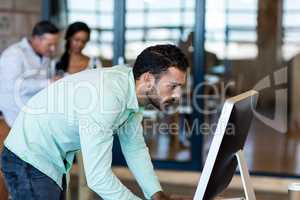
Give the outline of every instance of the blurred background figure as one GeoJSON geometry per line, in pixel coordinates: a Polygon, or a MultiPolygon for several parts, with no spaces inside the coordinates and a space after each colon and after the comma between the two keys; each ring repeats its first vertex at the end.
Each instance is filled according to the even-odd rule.
{"type": "Polygon", "coordinates": [[[101,62],[95,58],[91,58],[86,55],[85,56],[82,52],[90,38],[90,29],[85,23],[81,22],[75,22],[70,25],[67,29],[65,37],[66,42],[65,46],[65,50],[59,61],[56,66],[56,70],[57,74],[64,74],[66,73],[71,74],[79,72],[88,68],[93,68],[102,67],[101,62]]]}
{"type": "Polygon", "coordinates": [[[6,122],[11,127],[21,108],[28,100],[51,82],[50,71],[50,57],[55,53],[59,37],[59,30],[55,25],[47,21],[41,21],[35,25],[32,32],[32,36],[30,39],[24,38],[19,42],[8,47],[2,54],[0,60],[0,78],[1,82],[0,91],[1,102],[0,107],[6,122]],[[14,97],[18,97],[22,102],[16,102],[14,97]],[[19,84],[16,90],[15,88],[16,84],[19,84]]]}

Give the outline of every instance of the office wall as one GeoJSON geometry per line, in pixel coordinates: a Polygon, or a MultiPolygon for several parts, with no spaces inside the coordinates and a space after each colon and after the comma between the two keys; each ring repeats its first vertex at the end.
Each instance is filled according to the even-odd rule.
{"type": "Polygon", "coordinates": [[[11,44],[21,39],[22,37],[30,35],[32,28],[37,21],[39,21],[41,13],[41,6],[42,0],[0,0],[0,53],[7,47],[11,44]]]}

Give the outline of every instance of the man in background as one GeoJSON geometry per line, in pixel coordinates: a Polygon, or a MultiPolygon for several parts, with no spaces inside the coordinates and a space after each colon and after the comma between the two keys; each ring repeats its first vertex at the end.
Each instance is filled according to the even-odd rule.
{"type": "Polygon", "coordinates": [[[50,81],[49,76],[50,58],[55,52],[59,37],[59,31],[57,27],[48,21],[41,21],[34,26],[31,38],[24,38],[19,42],[8,47],[2,54],[0,60],[0,109],[2,112],[5,120],[9,127],[11,127],[19,112],[21,107],[33,96],[48,85],[50,81]]]}
{"type": "MultiPolygon", "coordinates": [[[[1,147],[21,108],[30,98],[48,85],[51,81],[49,72],[50,62],[50,58],[55,52],[59,37],[59,30],[55,25],[47,21],[41,21],[35,25],[30,38],[24,38],[19,42],[12,45],[5,50],[3,52],[0,58],[0,109],[3,115],[0,120],[0,147],[1,147]]],[[[4,186],[0,173],[0,188],[1,196],[3,197],[4,186]]]]}

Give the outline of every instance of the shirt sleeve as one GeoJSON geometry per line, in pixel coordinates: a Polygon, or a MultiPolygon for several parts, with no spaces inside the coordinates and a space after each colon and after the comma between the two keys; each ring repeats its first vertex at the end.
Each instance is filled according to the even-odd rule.
{"type": "Polygon", "coordinates": [[[9,49],[4,51],[0,59],[0,96],[3,101],[1,102],[0,109],[2,110],[6,120],[11,127],[20,110],[28,100],[31,97],[42,89],[48,85],[48,79],[43,79],[33,76],[29,78],[24,78],[24,62],[22,53],[16,49],[9,49]]]}
{"type": "Polygon", "coordinates": [[[141,122],[143,116],[141,112],[137,114],[134,114],[134,118],[125,126],[120,130],[119,134],[119,138],[123,154],[124,154],[127,163],[131,171],[135,177],[143,192],[146,198],[149,199],[157,192],[162,191],[160,184],[156,175],[154,171],[148,149],[145,143],[143,134],[143,130],[141,122]]]}
{"type": "Polygon", "coordinates": [[[100,104],[104,103],[102,107],[110,112],[96,111],[86,116],[81,116],[79,123],[79,133],[85,173],[86,174],[87,184],[90,188],[105,200],[141,200],[126,188],[114,174],[111,169],[112,157],[113,135],[113,130],[112,128],[119,114],[118,110],[122,110],[119,106],[118,100],[112,95],[105,93],[105,98],[100,99],[100,104]]]}
{"type": "Polygon", "coordinates": [[[30,77],[25,75],[30,72],[24,70],[24,56],[20,50],[15,49],[13,50],[9,50],[3,53],[1,57],[0,63],[2,78],[3,83],[5,87],[4,89],[11,93],[16,92],[18,93],[14,95],[27,96],[34,95],[49,84],[49,80],[45,77],[44,77],[37,73],[31,73],[30,77]]]}

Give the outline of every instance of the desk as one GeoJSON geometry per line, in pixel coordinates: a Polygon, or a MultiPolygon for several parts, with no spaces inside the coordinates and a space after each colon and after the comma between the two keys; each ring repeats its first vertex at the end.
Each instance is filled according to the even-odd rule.
{"type": "MultiPolygon", "coordinates": [[[[283,200],[287,198],[288,192],[287,188],[288,188],[289,183],[294,182],[300,182],[300,179],[286,178],[267,177],[261,176],[252,176],[251,178],[255,192],[256,192],[258,200],[270,199],[274,200],[278,198],[278,199],[283,200]],[[268,196],[268,198],[264,198],[262,197],[268,196]],[[272,195],[272,197],[269,196],[272,195]]],[[[163,185],[172,185],[178,188],[186,188],[189,192],[184,194],[191,194],[194,192],[199,180],[201,173],[197,172],[179,171],[165,170],[156,170],[156,172],[160,181],[163,185]]],[[[128,168],[116,167],[112,169],[116,175],[122,180],[129,181],[133,181],[134,179],[131,174],[128,168]]],[[[240,176],[235,175],[232,180],[229,186],[228,185],[228,190],[233,191],[241,191],[243,190],[240,176]]],[[[231,191],[227,194],[232,193],[231,191]]]]}

